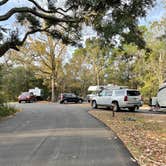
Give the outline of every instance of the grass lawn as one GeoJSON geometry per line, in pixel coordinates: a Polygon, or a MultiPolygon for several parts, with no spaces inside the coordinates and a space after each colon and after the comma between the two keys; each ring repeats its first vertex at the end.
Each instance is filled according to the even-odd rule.
{"type": "Polygon", "coordinates": [[[165,166],[166,164],[166,114],[153,114],[139,113],[123,112],[119,112],[115,113],[115,117],[112,117],[112,111],[108,111],[100,109],[98,110],[93,110],[89,111],[89,113],[103,122],[114,131],[125,144],[129,150],[141,166],[165,166]]]}

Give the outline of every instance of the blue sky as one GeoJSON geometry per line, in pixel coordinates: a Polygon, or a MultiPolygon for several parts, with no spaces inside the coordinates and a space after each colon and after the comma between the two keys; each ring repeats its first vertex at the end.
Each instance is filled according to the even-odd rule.
{"type": "Polygon", "coordinates": [[[165,6],[166,4],[166,0],[162,0],[157,0],[157,2],[155,6],[155,7],[148,11],[147,16],[148,17],[140,19],[140,24],[143,25],[147,25],[151,22],[160,20],[165,14],[166,16],[166,8],[164,8],[164,1],[165,1],[165,6]]]}

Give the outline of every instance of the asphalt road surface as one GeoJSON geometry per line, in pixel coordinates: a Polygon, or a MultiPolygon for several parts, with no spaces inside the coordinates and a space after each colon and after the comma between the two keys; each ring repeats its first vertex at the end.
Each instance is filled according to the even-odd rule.
{"type": "Polygon", "coordinates": [[[16,107],[22,108],[22,112],[17,113],[16,116],[5,119],[0,122],[0,166],[134,166],[138,164],[132,157],[121,141],[117,138],[115,134],[100,122],[88,114],[88,106],[84,104],[66,104],[64,105],[48,103],[30,103],[26,104],[17,104],[16,107]]]}

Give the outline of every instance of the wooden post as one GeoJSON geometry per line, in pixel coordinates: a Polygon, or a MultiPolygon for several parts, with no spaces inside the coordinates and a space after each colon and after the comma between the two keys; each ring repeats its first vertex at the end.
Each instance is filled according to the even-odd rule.
{"type": "Polygon", "coordinates": [[[112,113],[112,117],[115,117],[115,107],[113,103],[112,108],[113,106],[112,113]]]}

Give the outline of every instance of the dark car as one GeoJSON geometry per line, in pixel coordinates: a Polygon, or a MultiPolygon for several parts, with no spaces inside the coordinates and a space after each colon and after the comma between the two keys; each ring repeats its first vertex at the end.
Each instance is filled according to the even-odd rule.
{"type": "Polygon", "coordinates": [[[59,102],[62,103],[67,104],[65,103],[71,102],[78,103],[82,103],[83,101],[83,99],[77,96],[73,93],[61,93],[59,97],[59,102]]]}
{"type": "Polygon", "coordinates": [[[28,103],[32,102],[35,102],[36,100],[36,96],[31,92],[23,92],[20,96],[19,94],[18,101],[19,103],[24,102],[30,102],[28,103]]]}

